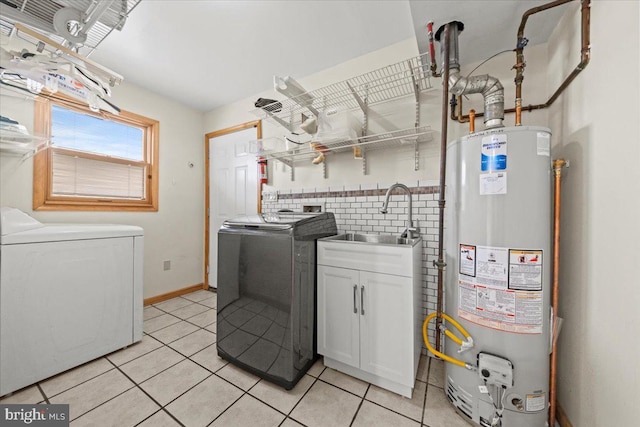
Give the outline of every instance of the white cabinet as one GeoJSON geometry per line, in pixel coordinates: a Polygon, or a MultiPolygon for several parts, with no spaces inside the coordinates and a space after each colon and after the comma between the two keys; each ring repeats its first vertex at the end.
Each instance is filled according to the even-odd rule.
{"type": "Polygon", "coordinates": [[[360,349],[359,338],[359,323],[360,313],[358,309],[358,286],[360,282],[359,271],[319,265],[318,270],[318,293],[317,297],[318,311],[318,352],[326,357],[354,366],[359,366],[360,349]]]}
{"type": "Polygon", "coordinates": [[[394,246],[325,241],[319,240],[318,245],[318,352],[323,355],[325,365],[407,397],[411,397],[421,349],[420,278],[421,240],[415,246],[402,245],[394,246]],[[394,260],[392,269],[386,261],[390,258],[394,260]],[[391,270],[393,274],[384,272],[391,270]]]}

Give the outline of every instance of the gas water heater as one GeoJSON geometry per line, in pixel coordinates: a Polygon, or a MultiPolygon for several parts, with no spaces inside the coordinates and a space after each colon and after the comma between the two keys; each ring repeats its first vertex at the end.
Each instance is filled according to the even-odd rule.
{"type": "Polygon", "coordinates": [[[550,334],[551,232],[551,190],[550,129],[530,126],[496,128],[470,134],[450,144],[447,149],[446,213],[445,222],[446,271],[445,304],[447,314],[465,328],[473,338],[474,347],[460,351],[453,341],[445,340],[445,354],[469,364],[465,367],[446,363],[445,393],[452,404],[473,423],[486,427],[497,425],[505,427],[539,427],[547,425],[548,410],[550,334]],[[500,423],[491,424],[500,417],[500,423]]]}

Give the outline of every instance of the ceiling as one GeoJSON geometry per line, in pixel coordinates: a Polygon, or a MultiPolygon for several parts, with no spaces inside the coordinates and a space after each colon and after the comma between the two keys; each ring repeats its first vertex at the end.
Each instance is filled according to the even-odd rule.
{"type": "MultiPolygon", "coordinates": [[[[477,61],[504,49],[514,48],[517,28],[523,11],[547,1],[486,1],[476,0],[454,1],[234,1],[142,0],[131,13],[122,31],[113,31],[94,51],[90,58],[123,75],[127,81],[180,102],[200,111],[208,111],[272,88],[273,75],[303,77],[353,58],[415,36],[421,52],[426,51],[426,22],[433,20],[436,28],[452,19],[464,22],[466,28],[460,38],[461,64],[477,61]]],[[[545,42],[564,10],[560,7],[530,18],[526,34],[532,44],[545,42]]]]}

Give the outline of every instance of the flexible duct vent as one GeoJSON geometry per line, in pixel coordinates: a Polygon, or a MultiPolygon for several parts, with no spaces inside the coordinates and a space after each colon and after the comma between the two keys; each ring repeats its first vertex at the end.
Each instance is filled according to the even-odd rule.
{"type": "MultiPolygon", "coordinates": [[[[468,94],[479,93],[483,95],[485,107],[484,118],[486,128],[503,127],[502,123],[504,118],[504,91],[503,87],[497,78],[488,75],[484,75],[465,77],[460,75],[460,71],[458,41],[458,35],[464,28],[463,22],[453,21],[449,23],[449,39],[450,47],[448,60],[450,69],[449,76],[449,89],[451,93],[457,96],[468,94]]],[[[436,33],[435,37],[438,42],[445,26],[441,26],[436,33]]],[[[441,43],[441,54],[443,67],[445,59],[443,48],[443,43],[441,43]]]]}

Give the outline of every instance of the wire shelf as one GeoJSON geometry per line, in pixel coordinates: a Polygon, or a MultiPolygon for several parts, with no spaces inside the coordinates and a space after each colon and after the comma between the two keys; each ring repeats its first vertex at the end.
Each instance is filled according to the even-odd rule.
{"type": "Polygon", "coordinates": [[[46,138],[21,133],[13,130],[0,128],[0,156],[6,155],[15,156],[21,156],[23,161],[24,160],[32,156],[37,152],[47,147],[48,146],[46,138]]]}
{"type": "Polygon", "coordinates": [[[258,155],[268,160],[272,159],[280,161],[290,166],[295,163],[311,159],[317,157],[321,151],[324,155],[349,151],[356,146],[368,151],[370,150],[394,147],[405,144],[412,144],[431,140],[431,130],[429,126],[418,127],[373,135],[361,137],[354,140],[341,140],[333,142],[321,142],[320,150],[312,149],[309,143],[289,150],[281,151],[258,151],[258,155]]]}
{"type": "MultiPolygon", "coordinates": [[[[98,4],[93,0],[2,0],[7,5],[0,19],[0,31],[7,36],[15,23],[22,22],[44,34],[59,44],[67,46],[63,37],[55,33],[53,29],[54,16],[57,11],[65,7],[74,8],[85,14],[92,10],[98,4]]],[[[80,45],[74,46],[78,53],[85,56],[89,55],[114,29],[122,30],[128,16],[141,0],[123,0],[110,6],[99,16],[97,21],[88,29],[86,41],[80,45]]]]}
{"type": "Polygon", "coordinates": [[[362,109],[365,104],[369,106],[411,95],[417,96],[422,92],[432,88],[428,72],[422,65],[428,63],[428,58],[425,54],[366,73],[298,96],[275,102],[252,111],[257,116],[284,126],[292,132],[301,122],[303,114],[308,117],[313,116],[312,110],[321,111],[327,108],[338,106],[344,106],[350,109],[362,109]]]}

